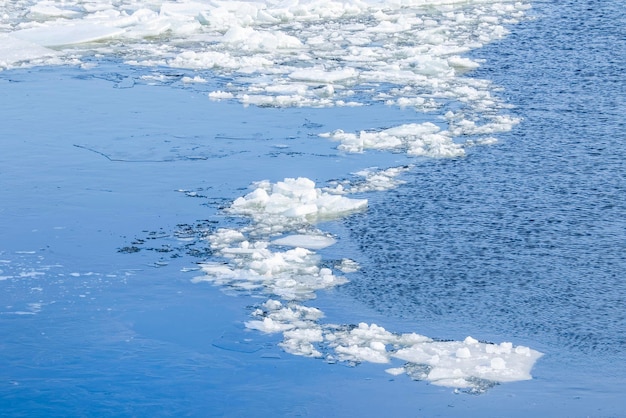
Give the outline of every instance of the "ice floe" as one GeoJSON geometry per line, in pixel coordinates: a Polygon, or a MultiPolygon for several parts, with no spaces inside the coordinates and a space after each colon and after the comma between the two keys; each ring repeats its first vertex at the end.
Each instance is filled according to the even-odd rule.
{"type": "Polygon", "coordinates": [[[330,133],[326,133],[319,135],[341,142],[340,149],[350,152],[362,152],[367,149],[403,149],[410,155],[430,157],[434,158],[441,157],[456,157],[464,155],[465,151],[461,145],[454,142],[452,136],[449,132],[443,131],[435,124],[427,122],[422,124],[407,124],[376,132],[362,131],[358,134],[345,133],[341,130],[330,133]]]}
{"type": "Polygon", "coordinates": [[[266,295],[270,298],[252,313],[252,319],[246,322],[246,328],[267,333],[281,333],[283,338],[280,346],[290,354],[326,359],[331,362],[398,364],[386,370],[393,375],[407,374],[411,379],[428,381],[432,384],[479,392],[499,383],[531,379],[530,371],[541,353],[524,346],[515,346],[508,342],[497,344],[480,342],[470,336],[462,341],[439,341],[414,333],[393,333],[376,324],[340,325],[323,322],[324,314],[317,308],[305,306],[304,301],[315,298],[316,291],[333,288],[348,281],[343,275],[358,270],[358,263],[346,258],[335,266],[325,267],[321,256],[314,251],[333,245],[337,240],[313,226],[322,219],[340,217],[365,208],[368,201],[342,196],[347,193],[390,189],[399,184],[398,176],[409,167],[396,167],[384,170],[366,170],[357,174],[363,179],[353,185],[346,181],[329,188],[319,188],[307,178],[289,179],[274,183],[263,181],[255,183],[251,192],[235,200],[226,211],[250,218],[250,225],[237,229],[221,228],[207,238],[212,249],[225,260],[201,264],[203,275],[193,278],[194,283],[209,282],[227,289],[250,292],[256,295],[266,295]]]}
{"type": "Polygon", "coordinates": [[[346,278],[336,274],[329,268],[320,267],[321,258],[315,251],[334,244],[336,239],[312,227],[316,221],[332,219],[364,209],[368,202],[364,199],[354,199],[325,192],[312,181],[305,178],[288,178],[283,181],[272,183],[265,181],[255,183],[253,191],[235,200],[227,211],[231,213],[251,217],[252,223],[241,230],[222,228],[208,238],[212,249],[218,254],[229,260],[228,264],[211,263],[203,264],[202,269],[206,275],[198,277],[194,281],[208,281],[235,289],[256,290],[279,296],[287,300],[302,300],[316,297],[314,291],[333,287],[347,282],[346,278]],[[283,251],[279,247],[295,247],[283,251]]]}
{"type": "Polygon", "coordinates": [[[380,2],[376,0],[212,1],[156,1],[147,3],[135,0],[83,2],[79,1],[21,0],[17,5],[7,2],[0,3],[0,69],[43,64],[78,64],[94,56],[122,58],[128,64],[146,68],[175,68],[189,71],[183,82],[188,84],[218,74],[225,81],[207,95],[213,100],[237,100],[246,105],[281,107],[361,106],[379,102],[428,114],[431,124],[442,125],[436,131],[429,125],[397,127],[404,132],[388,132],[389,127],[365,126],[358,132],[334,132],[331,137],[341,142],[342,150],[361,153],[368,149],[402,149],[411,155],[422,156],[454,157],[462,155],[466,138],[470,145],[489,143],[466,136],[493,135],[510,129],[520,121],[502,112],[509,106],[492,94],[493,86],[488,81],[464,76],[466,72],[478,67],[480,63],[467,57],[467,53],[507,34],[506,26],[523,19],[529,3],[521,1],[449,0],[423,0],[380,2]],[[448,102],[458,103],[452,112],[444,108],[448,102]],[[432,112],[443,108],[447,117],[432,112]]]}
{"type": "Polygon", "coordinates": [[[253,313],[255,319],[247,322],[246,327],[268,333],[283,333],[281,347],[291,354],[323,358],[329,361],[346,361],[356,364],[363,362],[387,364],[400,360],[404,361],[403,365],[385,370],[392,375],[406,374],[416,380],[424,380],[436,385],[482,392],[495,384],[532,379],[530,372],[537,359],[543,354],[524,346],[514,346],[509,342],[498,344],[480,342],[470,336],[461,341],[439,341],[414,333],[399,334],[390,332],[375,324],[360,323],[355,326],[343,326],[319,323],[323,315],[319,310],[292,303],[285,305],[271,298],[253,313]]]}

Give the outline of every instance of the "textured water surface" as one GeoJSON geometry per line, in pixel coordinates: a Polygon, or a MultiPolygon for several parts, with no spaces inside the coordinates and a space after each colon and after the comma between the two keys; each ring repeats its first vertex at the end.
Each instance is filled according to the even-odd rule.
{"type": "Polygon", "coordinates": [[[366,217],[350,219],[348,226],[367,259],[362,276],[346,288],[350,294],[383,312],[428,322],[447,323],[453,330],[463,324],[497,335],[506,332],[545,344],[549,362],[561,363],[564,375],[577,374],[565,364],[581,359],[598,383],[608,376],[618,380],[624,376],[623,362],[626,345],[626,292],[624,251],[626,244],[626,164],[626,89],[622,75],[626,45],[623,26],[624,15],[619,5],[596,2],[574,2],[566,4],[536,3],[535,12],[539,18],[516,28],[510,37],[477,53],[488,60],[476,75],[493,77],[523,122],[498,145],[470,153],[466,159],[420,164],[407,177],[408,183],[379,201],[372,202],[366,217]]]}

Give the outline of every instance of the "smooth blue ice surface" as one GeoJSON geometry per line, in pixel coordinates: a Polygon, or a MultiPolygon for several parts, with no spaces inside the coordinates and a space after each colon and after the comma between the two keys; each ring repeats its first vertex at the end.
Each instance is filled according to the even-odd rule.
{"type": "Polygon", "coordinates": [[[378,105],[356,108],[308,109],[265,109],[208,100],[201,88],[187,89],[179,80],[185,71],[171,72],[171,82],[152,87],[138,78],[148,71],[105,60],[93,69],[46,68],[0,72],[0,416],[354,416],[621,416],[624,412],[625,296],[625,118],[623,9],[589,1],[589,10],[583,4],[536,4],[537,19],[515,27],[511,36],[476,53],[487,60],[475,76],[494,80],[525,121],[496,146],[471,149],[463,159],[426,161],[388,153],[345,154],[317,134],[338,129],[360,129],[364,120],[379,128],[416,121],[415,112],[378,105]],[[219,210],[241,195],[252,180],[305,176],[320,181],[339,179],[365,167],[416,163],[398,190],[368,194],[369,211],[323,227],[343,238],[325,254],[353,257],[364,267],[347,285],[319,294],[314,302],[332,322],[370,321],[398,331],[416,331],[432,337],[461,339],[468,335],[498,342],[508,338],[546,353],[533,370],[533,380],[496,386],[481,396],[456,394],[451,390],[384,374],[384,366],[365,364],[355,367],[288,355],[277,346],[281,337],[245,330],[252,307],[266,300],[190,282],[196,263],[212,257],[202,236],[230,222],[219,210]]]}

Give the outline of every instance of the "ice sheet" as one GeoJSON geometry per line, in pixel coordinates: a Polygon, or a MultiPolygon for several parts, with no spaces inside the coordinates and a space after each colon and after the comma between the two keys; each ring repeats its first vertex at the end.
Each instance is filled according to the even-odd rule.
{"type": "Polygon", "coordinates": [[[5,68],[12,67],[24,62],[37,62],[42,59],[55,57],[60,55],[58,52],[40,45],[36,43],[20,39],[10,35],[4,34],[0,34],[0,69],[5,68]]]}
{"type": "Polygon", "coordinates": [[[502,113],[508,106],[492,94],[492,86],[487,81],[463,77],[463,73],[480,65],[463,54],[507,34],[505,26],[521,19],[529,5],[523,2],[461,1],[424,0],[407,2],[347,1],[237,2],[160,1],[149,5],[131,0],[118,2],[44,1],[25,1],[20,4],[29,12],[22,13],[5,3],[0,6],[0,15],[7,17],[0,29],[10,47],[0,47],[0,68],[47,63],[77,64],[81,58],[96,55],[121,57],[131,64],[188,69],[225,76],[225,82],[208,95],[213,100],[237,100],[247,105],[278,107],[362,106],[377,101],[422,113],[445,109],[447,102],[456,101],[458,105],[447,111],[444,122],[435,114],[431,122],[441,126],[439,131],[412,137],[384,132],[391,126],[364,126],[360,132],[335,133],[334,138],[341,141],[341,149],[350,152],[362,152],[368,149],[401,149],[414,156],[458,157],[464,154],[463,146],[489,143],[469,136],[490,136],[510,129],[519,121],[502,113]],[[57,55],[56,61],[39,59],[57,55]]]}
{"type": "Polygon", "coordinates": [[[47,26],[43,26],[20,30],[10,33],[13,37],[39,45],[46,47],[54,47],[93,42],[122,35],[125,31],[123,28],[112,27],[84,22],[79,23],[71,25],[47,26]]]}
{"type": "Polygon", "coordinates": [[[319,235],[313,235],[295,234],[272,240],[270,244],[285,246],[300,247],[313,250],[317,250],[325,248],[334,244],[337,241],[331,237],[319,235]]]}

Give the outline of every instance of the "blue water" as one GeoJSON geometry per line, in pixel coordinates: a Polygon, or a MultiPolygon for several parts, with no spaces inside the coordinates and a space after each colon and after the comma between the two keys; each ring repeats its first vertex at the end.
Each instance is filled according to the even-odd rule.
{"type": "MultiPolygon", "coordinates": [[[[511,36],[476,53],[487,62],[474,75],[491,79],[505,90],[501,93],[524,121],[512,132],[501,136],[501,143],[488,149],[473,149],[465,159],[420,164],[407,176],[408,184],[373,202],[365,216],[351,218],[348,227],[368,261],[360,277],[342,290],[379,311],[458,331],[454,339],[469,331],[497,339],[509,334],[547,353],[534,372],[541,377],[545,372],[582,389],[580,396],[601,404],[595,397],[626,380],[626,184],[626,84],[623,79],[626,60],[626,31],[623,2],[539,2],[533,7],[537,19],[514,28],[511,36]]],[[[616,390],[606,402],[615,406],[607,415],[626,413],[626,403],[616,390]]]]}
{"type": "Polygon", "coordinates": [[[420,163],[407,177],[409,183],[374,202],[365,216],[351,218],[349,226],[370,264],[359,282],[349,285],[355,296],[383,310],[458,323],[470,322],[502,332],[509,330],[544,342],[601,355],[623,355],[626,348],[626,260],[623,256],[626,243],[626,91],[623,72],[626,59],[626,38],[624,28],[609,20],[618,10],[588,9],[579,3],[568,6],[536,5],[536,13],[542,17],[516,28],[510,37],[477,53],[488,62],[475,75],[490,78],[505,89],[506,100],[516,106],[515,114],[524,117],[523,123],[509,134],[503,135],[501,144],[488,148],[472,149],[466,159],[420,163]]]}
{"type": "Polygon", "coordinates": [[[535,2],[534,19],[513,27],[510,36],[474,53],[487,61],[472,75],[493,80],[524,121],[495,146],[470,148],[466,158],[450,160],[415,160],[396,154],[337,155],[334,145],[316,136],[321,131],[360,129],[363,118],[376,127],[410,122],[415,114],[379,105],[360,109],[246,109],[235,103],[215,103],[175,82],[157,87],[123,82],[141,71],[111,62],[89,72],[65,67],[1,72],[0,226],[2,233],[0,276],[20,276],[0,281],[0,416],[366,416],[625,416],[626,289],[624,251],[626,244],[626,166],[625,12],[623,2],[535,2]],[[497,386],[484,395],[471,396],[385,374],[382,366],[366,364],[353,368],[285,354],[276,346],[281,338],[246,331],[243,323],[258,300],[242,294],[234,297],[208,285],[190,284],[194,273],[184,271],[210,256],[200,238],[226,221],[219,212],[253,180],[303,176],[325,180],[371,165],[398,165],[416,162],[401,188],[371,196],[368,212],[325,227],[345,237],[336,247],[337,255],[355,258],[364,268],[346,285],[320,295],[315,302],[332,321],[372,321],[398,332],[416,331],[432,337],[461,339],[468,335],[497,342],[511,340],[545,352],[533,370],[534,380],[497,386]]]}

